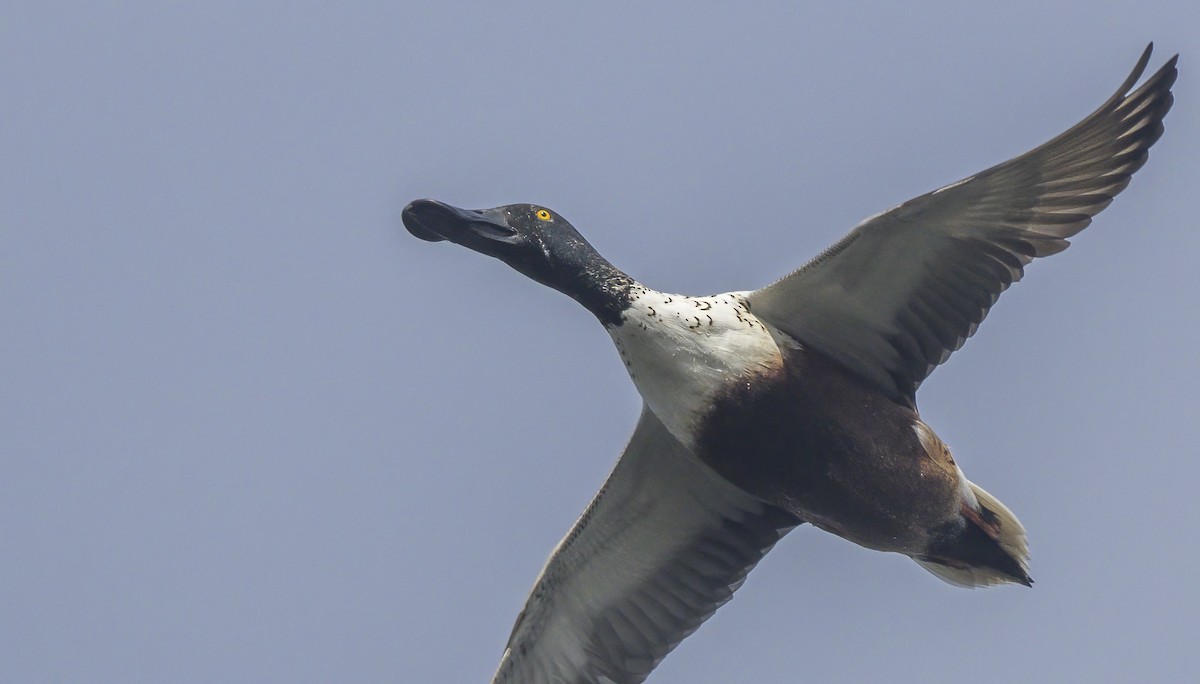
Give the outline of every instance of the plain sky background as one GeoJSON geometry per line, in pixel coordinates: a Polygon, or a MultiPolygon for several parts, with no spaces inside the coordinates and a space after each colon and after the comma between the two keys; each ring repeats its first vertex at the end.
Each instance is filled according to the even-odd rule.
{"type": "Polygon", "coordinates": [[[656,289],[697,294],[759,287],[804,262],[866,216],[1016,155],[1066,129],[1109,97],[1151,39],[1158,45],[1149,69],[1182,52],[1168,130],[1128,189],[1066,253],[1032,265],[968,345],[924,385],[919,404],[971,478],[1005,500],[1030,530],[1035,587],[964,591],[942,583],[902,556],[873,553],[807,527],[780,542],[731,603],[664,661],[651,683],[1186,681],[1198,669],[1200,346],[1200,4],[1177,2],[837,3],[469,3],[3,3],[0,28],[0,682],[485,682],[492,674],[516,614],[546,556],[602,482],[633,427],[640,402],[604,332],[576,303],[462,247],[416,241],[399,223],[405,202],[429,196],[472,208],[533,201],[559,210],[617,265],[656,289]]]}

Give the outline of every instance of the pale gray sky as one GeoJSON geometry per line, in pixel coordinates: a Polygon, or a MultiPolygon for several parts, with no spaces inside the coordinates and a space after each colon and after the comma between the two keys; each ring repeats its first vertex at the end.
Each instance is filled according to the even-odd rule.
{"type": "Polygon", "coordinates": [[[1200,413],[1199,196],[1200,8],[1178,2],[837,4],[747,3],[700,10],[695,3],[383,3],[333,8],[310,3],[5,3],[0,13],[0,513],[0,682],[486,682],[537,570],[603,479],[632,428],[640,402],[604,332],[576,303],[466,249],[414,240],[400,225],[400,208],[425,196],[471,207],[535,201],[560,211],[612,261],[654,288],[697,294],[758,287],[804,262],[864,217],[1031,148],[1084,117],[1118,86],[1150,39],[1158,45],[1150,69],[1182,52],[1176,105],[1146,168],[1068,252],[1032,266],[1024,282],[1005,295],[977,336],[923,387],[920,406],[971,478],[1006,501],[1030,530],[1035,588],[953,589],[902,557],[869,552],[808,527],[791,534],[760,564],[736,599],[665,660],[651,683],[1165,681],[1195,673],[1200,523],[1196,429],[1200,413]]]}

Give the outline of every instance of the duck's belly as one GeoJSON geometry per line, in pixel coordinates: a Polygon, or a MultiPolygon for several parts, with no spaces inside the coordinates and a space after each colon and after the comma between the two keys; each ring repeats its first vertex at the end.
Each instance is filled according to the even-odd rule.
{"type": "Polygon", "coordinates": [[[730,392],[714,401],[697,440],[697,455],[725,478],[757,497],[781,507],[815,525],[869,548],[920,554],[937,528],[958,517],[960,506],[959,473],[949,457],[933,458],[926,452],[913,426],[920,420],[915,411],[894,402],[821,356],[798,351],[791,353],[782,371],[732,386],[730,392]]]}

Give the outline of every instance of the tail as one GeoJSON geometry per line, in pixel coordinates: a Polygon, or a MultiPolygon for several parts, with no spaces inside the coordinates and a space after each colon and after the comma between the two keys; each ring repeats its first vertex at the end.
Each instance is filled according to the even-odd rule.
{"type": "Polygon", "coordinates": [[[1006,583],[1019,583],[1030,587],[1033,582],[1028,573],[1029,554],[1025,529],[1013,513],[992,495],[964,478],[971,494],[963,503],[961,521],[937,537],[927,550],[926,555],[914,558],[917,562],[932,573],[948,583],[970,588],[1006,583]]]}

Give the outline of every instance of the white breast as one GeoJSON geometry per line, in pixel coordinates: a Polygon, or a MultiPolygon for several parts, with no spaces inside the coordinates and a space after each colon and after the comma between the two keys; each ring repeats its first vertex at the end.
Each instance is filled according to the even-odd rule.
{"type": "Polygon", "coordinates": [[[698,422],[706,413],[716,395],[733,383],[751,381],[756,376],[782,365],[779,339],[756,317],[750,313],[742,298],[745,293],[735,292],[703,297],[673,295],[643,288],[622,316],[624,324],[608,328],[633,381],[647,404],[673,435],[689,448],[693,448],[698,422]]]}

